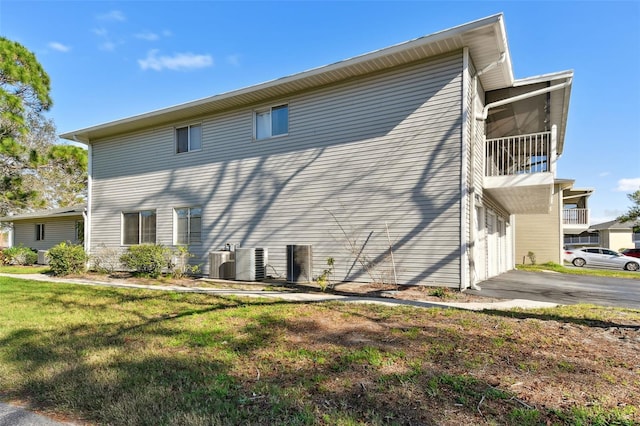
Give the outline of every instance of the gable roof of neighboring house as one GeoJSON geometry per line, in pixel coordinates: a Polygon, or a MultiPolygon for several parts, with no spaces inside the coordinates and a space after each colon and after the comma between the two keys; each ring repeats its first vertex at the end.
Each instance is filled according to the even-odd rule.
{"type": "Polygon", "coordinates": [[[45,219],[72,216],[81,216],[86,209],[86,205],[81,205],[77,206],[72,206],[61,208],[26,213],[10,216],[0,217],[0,222],[12,222],[20,220],[45,219]]]}
{"type": "Polygon", "coordinates": [[[87,144],[96,140],[151,128],[169,123],[224,111],[243,106],[248,106],[306,91],[389,69],[465,48],[469,49],[476,70],[485,70],[479,78],[484,89],[488,91],[502,88],[542,83],[550,86],[568,82],[564,89],[550,92],[551,102],[560,115],[558,130],[558,153],[562,152],[571,85],[572,71],[544,75],[518,80],[514,78],[503,15],[501,13],[442,31],[335,63],[245,88],[110,122],[62,134],[62,138],[87,144]]]}
{"type": "Polygon", "coordinates": [[[636,226],[640,226],[640,222],[636,221],[621,222],[614,220],[598,224],[592,225],[589,230],[612,230],[616,229],[621,230],[632,229],[636,226]]]}

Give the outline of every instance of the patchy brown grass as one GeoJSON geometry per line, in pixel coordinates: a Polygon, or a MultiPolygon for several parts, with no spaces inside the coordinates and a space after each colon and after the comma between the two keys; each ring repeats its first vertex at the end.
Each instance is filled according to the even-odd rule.
{"type": "MultiPolygon", "coordinates": [[[[474,312],[451,309],[380,306],[331,302],[311,304],[118,289],[92,288],[0,278],[0,396],[4,400],[20,400],[43,412],[94,424],[267,424],[419,425],[502,424],[510,425],[639,424],[640,413],[640,310],[571,306],[543,310],[474,312]]],[[[429,291],[414,288],[398,290],[414,293],[429,291]]],[[[388,289],[369,288],[367,294],[388,289]]]]}

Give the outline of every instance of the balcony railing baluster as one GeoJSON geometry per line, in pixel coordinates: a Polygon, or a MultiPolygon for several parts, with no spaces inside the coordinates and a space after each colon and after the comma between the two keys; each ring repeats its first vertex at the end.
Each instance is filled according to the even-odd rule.
{"type": "Polygon", "coordinates": [[[487,139],[486,144],[486,176],[499,176],[523,174],[546,172],[550,171],[551,143],[551,132],[533,133],[532,134],[491,139],[487,139]]]}

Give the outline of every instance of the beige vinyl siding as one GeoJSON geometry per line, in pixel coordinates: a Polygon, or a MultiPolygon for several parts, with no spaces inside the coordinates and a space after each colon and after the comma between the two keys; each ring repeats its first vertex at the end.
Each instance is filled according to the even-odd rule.
{"type": "Polygon", "coordinates": [[[82,221],[82,216],[76,217],[51,218],[45,219],[22,220],[14,222],[14,243],[16,246],[21,244],[27,247],[39,250],[47,250],[61,242],[65,242],[78,243],[76,236],[76,222],[82,221]],[[36,224],[45,224],[45,236],[44,240],[36,240],[36,224]]]}
{"type": "Polygon", "coordinates": [[[190,247],[198,262],[208,272],[207,253],[228,244],[269,248],[269,275],[285,276],[286,244],[313,244],[315,276],[325,269],[327,257],[335,257],[335,280],[393,280],[385,223],[390,231],[399,283],[460,286],[461,114],[462,52],[388,72],[267,103],[116,138],[93,143],[92,249],[102,245],[120,247],[121,211],[157,210],[157,243],[173,244],[173,208],[202,206],[203,241],[190,247]],[[285,103],[289,104],[289,136],[253,141],[253,109],[285,103]],[[174,154],[173,126],[202,123],[202,151],[174,154]],[[361,253],[359,262],[352,251],[361,253]]]}
{"type": "Polygon", "coordinates": [[[619,251],[626,248],[634,248],[633,238],[633,234],[632,230],[628,228],[629,229],[615,229],[601,230],[599,231],[600,239],[600,246],[603,247],[608,248],[612,250],[619,251]]]}
{"type": "Polygon", "coordinates": [[[529,264],[531,260],[527,256],[528,252],[533,252],[536,257],[536,263],[540,264],[548,262],[552,262],[562,264],[563,260],[560,242],[563,237],[560,233],[560,222],[561,218],[560,209],[562,205],[562,191],[555,185],[551,210],[548,214],[519,214],[515,216],[515,261],[519,264],[523,263],[529,264]]]}

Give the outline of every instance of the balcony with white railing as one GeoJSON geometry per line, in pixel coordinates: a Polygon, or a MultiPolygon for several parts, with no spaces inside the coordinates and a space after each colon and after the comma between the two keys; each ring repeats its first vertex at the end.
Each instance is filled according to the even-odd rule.
{"type": "Polygon", "coordinates": [[[564,236],[564,242],[565,246],[598,246],[600,243],[599,234],[592,234],[594,235],[582,236],[564,236]]]}
{"type": "Polygon", "coordinates": [[[564,232],[577,233],[585,231],[589,228],[590,222],[589,213],[589,209],[583,208],[564,208],[563,211],[563,228],[564,232]]]}
{"type": "Polygon", "coordinates": [[[556,126],[549,132],[545,132],[490,139],[486,139],[485,152],[485,170],[484,187],[486,191],[512,213],[549,213],[555,175],[556,161],[556,126]]]}

